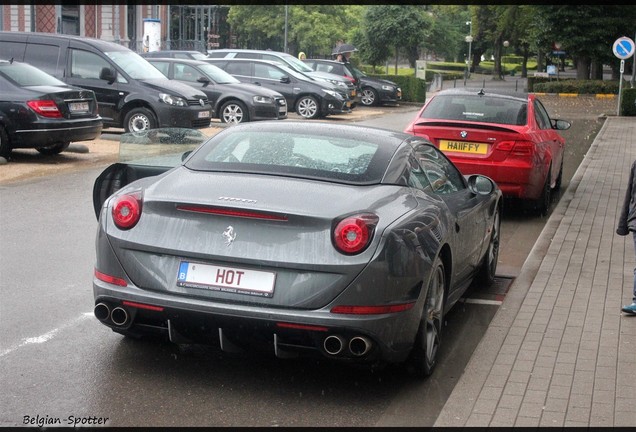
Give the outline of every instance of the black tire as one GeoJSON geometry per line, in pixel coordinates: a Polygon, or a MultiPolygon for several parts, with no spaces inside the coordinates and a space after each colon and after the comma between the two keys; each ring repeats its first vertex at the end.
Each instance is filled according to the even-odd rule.
{"type": "Polygon", "coordinates": [[[62,142],[64,143],[60,143],[44,147],[37,148],[36,150],[40,153],[44,155],[55,155],[60,153],[68,148],[70,144],[70,142],[62,142]]]}
{"type": "Polygon", "coordinates": [[[157,128],[157,121],[152,111],[144,107],[138,107],[130,110],[126,115],[124,121],[124,129],[126,133],[135,132],[139,132],[157,128]]]}
{"type": "Polygon", "coordinates": [[[249,121],[249,113],[245,105],[240,101],[235,100],[231,100],[224,103],[220,109],[219,117],[222,123],[233,123],[237,124],[249,121]]]}
{"type": "Polygon", "coordinates": [[[552,200],[552,196],[550,168],[547,175],[541,196],[538,199],[535,204],[535,208],[539,216],[545,216],[548,214],[552,200]]]}
{"type": "Polygon", "coordinates": [[[10,157],[12,150],[11,144],[9,140],[8,135],[4,127],[0,125],[0,156],[8,160],[10,157]]]}
{"type": "Polygon", "coordinates": [[[555,185],[554,190],[556,191],[560,191],[562,185],[563,171],[563,160],[562,160],[559,172],[555,185]]]}
{"type": "Polygon", "coordinates": [[[320,117],[320,106],[317,99],[312,96],[307,95],[305,96],[301,96],[296,103],[296,110],[297,114],[304,118],[309,119],[314,119],[320,117]]]}
{"type": "Polygon", "coordinates": [[[492,231],[487,251],[481,264],[476,280],[482,285],[489,286],[494,283],[498,259],[500,244],[500,236],[501,222],[499,205],[497,206],[494,217],[492,231]]]}
{"type": "Polygon", "coordinates": [[[377,91],[370,87],[366,87],[362,89],[361,96],[361,103],[365,106],[371,106],[378,105],[379,101],[379,97],[377,91]]]}
{"type": "Polygon", "coordinates": [[[438,256],[433,263],[431,275],[428,284],[427,292],[419,328],[416,337],[412,352],[411,352],[407,368],[415,375],[422,378],[430,376],[432,374],[437,363],[439,350],[441,345],[443,325],[445,294],[445,274],[444,265],[438,256]]]}

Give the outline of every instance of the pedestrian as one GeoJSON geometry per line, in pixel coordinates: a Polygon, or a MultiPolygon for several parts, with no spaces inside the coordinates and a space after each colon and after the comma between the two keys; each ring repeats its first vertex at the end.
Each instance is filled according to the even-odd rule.
{"type": "Polygon", "coordinates": [[[298,55],[299,60],[301,60],[301,61],[306,59],[306,54],[304,52],[300,52],[298,55]]]}
{"type": "MultiPolygon", "coordinates": [[[[633,238],[635,254],[636,252],[636,160],[632,162],[629,176],[629,180],[616,232],[618,235],[625,236],[631,232],[633,238]]],[[[632,303],[622,307],[622,311],[632,315],[636,315],[636,267],[634,271],[633,289],[632,296],[632,303]]]]}

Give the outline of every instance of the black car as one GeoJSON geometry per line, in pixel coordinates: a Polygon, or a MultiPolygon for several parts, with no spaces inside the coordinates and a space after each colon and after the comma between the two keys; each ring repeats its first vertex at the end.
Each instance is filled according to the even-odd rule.
{"type": "Polygon", "coordinates": [[[195,50],[164,50],[160,51],[156,51],[146,52],[139,55],[147,59],[154,58],[167,58],[186,59],[203,60],[208,58],[208,55],[195,50]]]}
{"type": "Polygon", "coordinates": [[[71,86],[29,64],[15,61],[0,60],[0,156],[8,158],[13,148],[34,148],[43,154],[58,154],[69,146],[70,142],[92,140],[100,136],[103,125],[102,119],[98,114],[97,102],[93,91],[71,86]]]}
{"type": "Polygon", "coordinates": [[[191,86],[205,93],[213,110],[213,117],[217,117],[224,123],[239,123],[248,121],[282,119],[287,118],[287,105],[285,97],[279,93],[264,87],[246,83],[242,83],[236,78],[214,65],[203,61],[188,59],[164,58],[148,58],[147,60],[167,77],[191,86]]]}
{"type": "Polygon", "coordinates": [[[346,77],[356,84],[360,93],[360,101],[363,105],[368,106],[384,104],[395,104],[402,100],[402,92],[400,87],[394,82],[388,80],[370,77],[349,63],[344,63],[332,60],[314,59],[303,60],[308,66],[317,71],[322,71],[340,75],[346,77]]]}
{"type": "Polygon", "coordinates": [[[101,39],[62,34],[26,32],[0,31],[0,57],[28,63],[57,78],[67,84],[93,91],[97,100],[99,113],[105,127],[123,128],[127,133],[159,128],[209,128],[211,109],[205,94],[187,85],[169,80],[137,53],[122,45],[101,39]]]}
{"type": "Polygon", "coordinates": [[[319,81],[289,68],[279,63],[270,61],[253,59],[208,59],[206,61],[219,67],[243,82],[259,85],[276,91],[285,96],[288,107],[304,118],[311,119],[334,114],[350,113],[351,109],[351,100],[346,90],[325,81],[319,81]]]}

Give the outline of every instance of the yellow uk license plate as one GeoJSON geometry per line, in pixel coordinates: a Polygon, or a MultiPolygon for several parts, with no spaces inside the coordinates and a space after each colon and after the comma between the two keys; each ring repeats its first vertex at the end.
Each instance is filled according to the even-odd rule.
{"type": "Polygon", "coordinates": [[[440,145],[439,147],[441,151],[460,152],[464,153],[479,154],[487,154],[488,150],[488,144],[483,143],[465,142],[460,141],[440,140],[440,145]]]}

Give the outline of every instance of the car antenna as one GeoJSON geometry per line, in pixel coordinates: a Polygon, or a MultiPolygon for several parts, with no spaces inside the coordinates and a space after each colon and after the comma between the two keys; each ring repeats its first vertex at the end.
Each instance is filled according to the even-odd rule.
{"type": "Polygon", "coordinates": [[[12,57],[9,62],[11,65],[13,63],[14,59],[13,57],[12,57]]]}
{"type": "Polygon", "coordinates": [[[478,93],[479,96],[481,96],[485,95],[484,89],[482,88],[478,93]]]}

